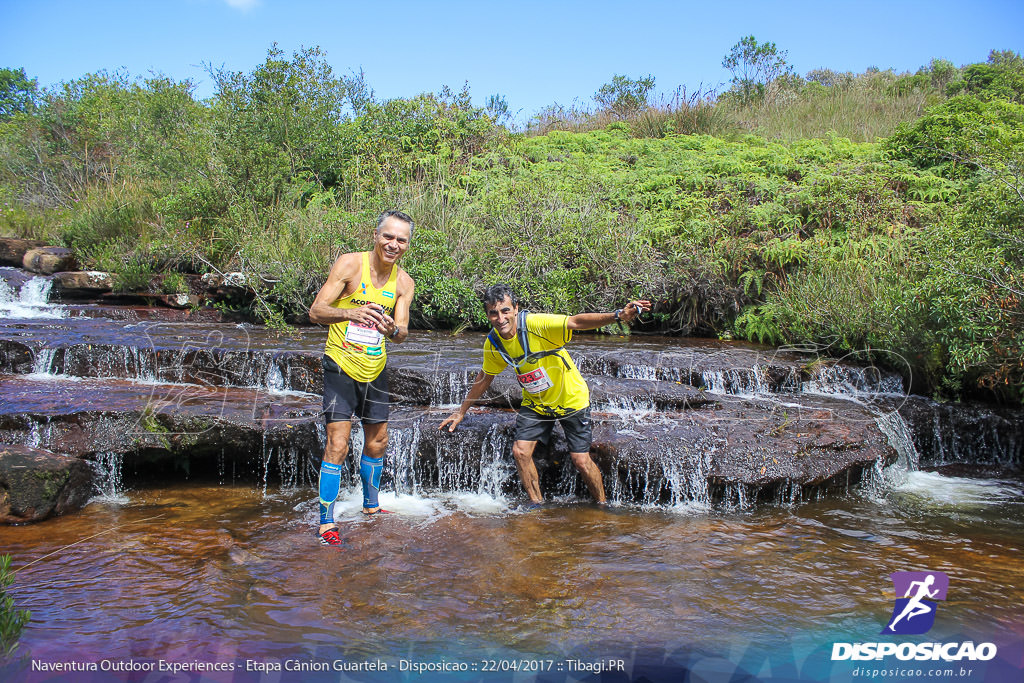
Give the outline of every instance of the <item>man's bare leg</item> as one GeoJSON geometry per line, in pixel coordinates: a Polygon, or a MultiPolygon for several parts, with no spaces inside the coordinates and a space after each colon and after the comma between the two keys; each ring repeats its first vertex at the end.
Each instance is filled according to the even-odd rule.
{"type": "Polygon", "coordinates": [[[533,454],[537,441],[522,441],[518,440],[514,442],[512,451],[523,487],[532,502],[537,503],[543,502],[539,484],[539,477],[533,459],[533,454]]]}
{"type": "Polygon", "coordinates": [[[581,474],[591,494],[597,503],[605,503],[606,501],[602,475],[598,467],[591,457],[589,453],[570,453],[572,461],[581,474]]]}

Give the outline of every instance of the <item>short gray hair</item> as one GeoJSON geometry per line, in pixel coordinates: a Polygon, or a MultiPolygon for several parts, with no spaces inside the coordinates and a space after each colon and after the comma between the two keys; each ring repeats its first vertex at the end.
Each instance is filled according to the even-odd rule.
{"type": "Polygon", "coordinates": [[[399,210],[393,210],[395,209],[382,212],[377,218],[375,232],[379,234],[380,229],[385,221],[392,216],[408,224],[410,231],[410,239],[412,238],[414,227],[414,221],[409,215],[399,210]]]}

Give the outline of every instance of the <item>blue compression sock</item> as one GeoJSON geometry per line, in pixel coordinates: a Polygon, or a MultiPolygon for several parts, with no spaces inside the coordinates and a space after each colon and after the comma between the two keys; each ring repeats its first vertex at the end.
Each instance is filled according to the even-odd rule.
{"type": "Polygon", "coordinates": [[[333,524],[333,514],[334,506],[340,490],[341,473],[342,469],[340,465],[322,461],[319,478],[319,500],[320,524],[333,524]]]}
{"type": "Polygon", "coordinates": [[[368,509],[379,507],[378,496],[383,465],[383,457],[374,459],[364,455],[361,456],[360,465],[360,476],[362,481],[363,491],[363,508],[368,509]]]}

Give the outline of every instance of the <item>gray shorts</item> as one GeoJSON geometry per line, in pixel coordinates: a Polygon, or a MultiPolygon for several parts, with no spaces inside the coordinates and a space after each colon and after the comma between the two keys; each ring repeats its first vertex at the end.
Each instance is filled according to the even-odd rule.
{"type": "Polygon", "coordinates": [[[523,406],[519,409],[515,426],[515,441],[538,441],[547,445],[556,422],[562,425],[571,453],[589,453],[592,441],[592,433],[590,413],[590,406],[564,417],[555,417],[545,416],[523,406]]]}

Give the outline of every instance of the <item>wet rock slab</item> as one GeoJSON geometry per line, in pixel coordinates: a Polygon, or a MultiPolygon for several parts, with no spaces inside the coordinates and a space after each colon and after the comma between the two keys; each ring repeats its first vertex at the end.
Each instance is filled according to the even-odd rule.
{"type": "MultiPolygon", "coordinates": [[[[898,456],[877,425],[875,413],[867,407],[825,396],[780,407],[777,402],[731,398],[695,409],[624,412],[593,411],[594,439],[592,453],[603,473],[609,496],[622,502],[653,504],[697,501],[709,504],[720,501],[740,486],[752,496],[764,498],[807,498],[828,490],[858,483],[866,470],[892,463],[898,456]]],[[[506,477],[496,485],[513,493],[518,485],[511,456],[515,410],[472,409],[454,433],[437,429],[449,411],[400,408],[392,416],[392,438],[412,454],[404,456],[393,448],[388,460],[408,461],[419,470],[414,478],[424,485],[445,485],[472,489],[479,486],[485,470],[504,469],[506,477]]],[[[550,447],[538,446],[535,457],[545,492],[587,495],[569,461],[569,449],[557,426],[550,447]]]]}
{"type": "Polygon", "coordinates": [[[81,508],[92,494],[93,473],[86,463],[76,458],[22,445],[0,446],[0,523],[14,524],[40,521],[49,517],[64,514],[81,508]]]}
{"type": "MultiPolygon", "coordinates": [[[[0,376],[4,389],[0,396],[0,443],[30,443],[67,456],[95,460],[108,456],[122,457],[127,465],[134,459],[148,463],[140,469],[143,476],[161,471],[160,462],[208,469],[211,458],[241,462],[248,479],[267,476],[271,458],[296,460],[301,454],[321,453],[320,398],[303,394],[272,395],[251,389],[172,384],[142,384],[119,380],[82,379],[74,381],[41,377],[0,376]]],[[[281,482],[293,482],[308,472],[295,461],[279,474],[281,482]]]]}
{"type": "MultiPolygon", "coordinates": [[[[922,453],[964,451],[964,444],[950,443],[944,426],[929,443],[928,427],[945,408],[890,393],[900,388],[899,378],[867,366],[822,361],[809,354],[713,341],[580,337],[569,346],[591,387],[594,424],[594,456],[604,473],[606,486],[614,500],[655,504],[766,499],[788,502],[857,483],[870,470],[894,462],[899,447],[888,419],[898,410],[915,429],[905,442],[922,453]]],[[[93,459],[120,456],[128,468],[155,476],[171,463],[190,472],[214,459],[265,480],[276,461],[279,481],[313,483],[324,443],[319,414],[325,329],[309,328],[284,336],[246,325],[137,321],[85,318],[0,322],[0,372],[16,373],[0,379],[0,443],[33,443],[58,452],[93,459]]],[[[511,455],[512,431],[522,392],[509,371],[502,373],[455,433],[438,432],[437,426],[465,396],[480,366],[482,336],[416,332],[410,342],[388,348],[393,408],[386,473],[401,489],[436,488],[521,493],[511,455]]],[[[997,462],[1019,467],[1021,412],[978,415],[978,430],[956,428],[980,444],[1003,443],[997,462]]],[[[550,449],[538,449],[537,460],[545,493],[588,496],[571,464],[559,428],[550,449]]],[[[946,455],[929,461],[953,461],[946,455]]]]}
{"type": "Polygon", "coordinates": [[[955,464],[983,465],[1019,472],[1024,468],[1024,411],[1006,407],[966,403],[941,403],[917,395],[889,401],[889,405],[898,410],[910,429],[922,466],[933,467],[955,464]]]}

